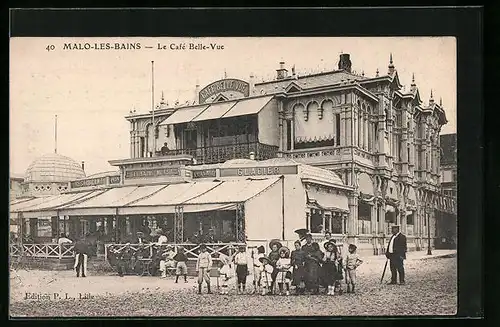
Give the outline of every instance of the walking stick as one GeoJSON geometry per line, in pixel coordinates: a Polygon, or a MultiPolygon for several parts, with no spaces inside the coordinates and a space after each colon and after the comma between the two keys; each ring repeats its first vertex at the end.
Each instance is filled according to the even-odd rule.
{"type": "Polygon", "coordinates": [[[254,294],[257,293],[257,281],[255,267],[254,249],[252,249],[251,256],[252,260],[253,274],[254,294]]]}
{"type": "Polygon", "coordinates": [[[389,260],[388,258],[387,258],[385,263],[383,272],[380,283],[382,284],[385,274],[387,266],[387,264],[389,260]]]}

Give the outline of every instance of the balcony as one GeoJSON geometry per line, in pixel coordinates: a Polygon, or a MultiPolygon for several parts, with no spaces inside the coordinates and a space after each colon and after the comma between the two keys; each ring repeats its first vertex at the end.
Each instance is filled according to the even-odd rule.
{"type": "Polygon", "coordinates": [[[169,150],[165,153],[157,153],[158,156],[189,155],[196,159],[197,164],[206,164],[221,163],[232,159],[249,158],[251,152],[253,152],[255,156],[255,160],[264,160],[277,157],[278,146],[275,146],[254,142],[248,143],[239,143],[227,145],[212,146],[206,147],[201,147],[193,149],[187,149],[169,150]]]}
{"type": "Polygon", "coordinates": [[[376,156],[365,150],[357,148],[353,148],[348,146],[329,146],[327,147],[322,147],[306,149],[297,149],[286,151],[282,151],[281,153],[283,157],[298,160],[308,164],[312,164],[324,161],[328,161],[351,160],[353,154],[356,158],[357,157],[369,160],[375,165],[377,160],[376,156]]]}

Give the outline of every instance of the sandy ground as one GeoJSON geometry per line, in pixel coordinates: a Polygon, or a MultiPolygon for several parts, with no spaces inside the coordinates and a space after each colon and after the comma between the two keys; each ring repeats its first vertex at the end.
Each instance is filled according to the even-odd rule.
{"type": "MultiPolygon", "coordinates": [[[[456,258],[438,258],[441,256],[453,253],[453,251],[434,251],[433,256],[428,257],[424,251],[409,253],[406,263],[407,284],[403,286],[379,284],[385,260],[384,256],[374,256],[365,258],[358,271],[357,293],[331,297],[321,296],[293,296],[287,297],[250,295],[246,296],[235,295],[235,286],[233,285],[229,296],[217,295],[216,278],[211,278],[215,295],[196,295],[197,284],[195,277],[188,278],[188,284],[181,280],[176,284],[173,277],[162,279],[155,277],[126,276],[121,278],[117,276],[89,276],[85,278],[75,278],[73,271],[28,271],[20,269],[15,273],[11,272],[10,307],[12,316],[121,316],[126,315],[145,316],[252,315],[383,315],[455,314],[457,303],[456,258]]],[[[385,280],[390,279],[390,271],[387,270],[385,280]]],[[[252,285],[249,277],[248,286],[252,285]]]]}

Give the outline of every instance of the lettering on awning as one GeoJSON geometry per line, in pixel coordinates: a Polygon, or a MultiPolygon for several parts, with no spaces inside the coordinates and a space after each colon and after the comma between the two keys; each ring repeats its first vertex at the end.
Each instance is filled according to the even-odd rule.
{"type": "Polygon", "coordinates": [[[121,180],[120,176],[110,176],[110,184],[119,184],[121,180]]]}
{"type": "Polygon", "coordinates": [[[267,167],[257,167],[235,168],[220,168],[220,177],[241,176],[255,176],[278,175],[293,174],[297,174],[298,172],[297,166],[271,166],[267,167]]]}
{"type": "Polygon", "coordinates": [[[249,83],[238,79],[224,79],[212,83],[205,87],[199,93],[199,104],[205,103],[207,99],[216,94],[228,91],[232,91],[240,93],[245,97],[249,97],[249,83]]]}
{"type": "Polygon", "coordinates": [[[180,169],[178,168],[162,168],[160,169],[140,170],[126,171],[125,174],[125,178],[131,178],[129,179],[138,178],[145,178],[163,176],[180,176],[180,169]]]}
{"type": "Polygon", "coordinates": [[[193,178],[215,178],[216,176],[216,169],[206,169],[204,170],[193,170],[192,172],[193,178]]]}
{"type": "Polygon", "coordinates": [[[71,189],[72,188],[76,188],[93,186],[104,185],[106,184],[106,177],[99,177],[101,178],[96,178],[81,180],[74,181],[70,182],[71,189]]]}

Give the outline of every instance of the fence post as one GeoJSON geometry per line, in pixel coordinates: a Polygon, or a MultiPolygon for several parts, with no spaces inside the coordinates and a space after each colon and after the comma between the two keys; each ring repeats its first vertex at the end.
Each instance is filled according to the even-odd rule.
{"type": "Polygon", "coordinates": [[[106,261],[107,259],[107,244],[104,243],[104,255],[106,261]]]}
{"type": "Polygon", "coordinates": [[[63,259],[62,258],[62,244],[58,244],[58,248],[59,254],[58,252],[59,260],[63,259]]]}

